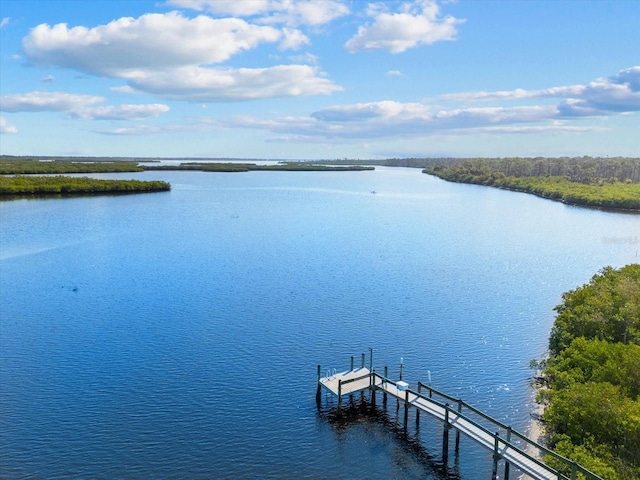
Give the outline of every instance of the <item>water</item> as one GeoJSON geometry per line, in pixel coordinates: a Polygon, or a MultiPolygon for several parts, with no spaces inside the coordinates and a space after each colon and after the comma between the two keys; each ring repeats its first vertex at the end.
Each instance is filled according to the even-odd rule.
{"type": "Polygon", "coordinates": [[[0,202],[0,478],[326,478],[489,478],[491,455],[463,437],[460,460],[445,473],[439,461],[440,437],[437,422],[422,420],[420,433],[413,443],[394,430],[395,410],[390,408],[387,424],[359,416],[347,423],[334,423],[315,405],[316,367],[347,369],[350,357],[373,347],[375,367],[387,366],[396,378],[400,356],[405,362],[404,378],[410,382],[425,381],[430,370],[434,387],[457,396],[522,431],[528,427],[531,405],[529,361],[543,354],[561,293],[584,283],[605,265],[619,266],[638,261],[640,216],[576,208],[526,195],[477,186],[447,183],[411,169],[378,168],[373,172],[253,172],[247,173],[155,172],[103,175],[108,177],[170,180],[172,192],[125,196],[0,202]]]}

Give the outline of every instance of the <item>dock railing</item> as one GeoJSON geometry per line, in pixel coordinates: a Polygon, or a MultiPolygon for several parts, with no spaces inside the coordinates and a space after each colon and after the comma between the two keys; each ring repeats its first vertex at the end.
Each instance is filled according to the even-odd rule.
{"type": "MultiPolygon", "coordinates": [[[[522,451],[523,455],[535,462],[541,465],[547,465],[539,460],[545,456],[549,456],[570,468],[572,473],[570,479],[572,480],[576,478],[576,474],[580,473],[590,480],[602,480],[600,477],[580,465],[576,462],[561,455],[531,439],[524,434],[497,420],[467,403],[461,399],[449,395],[434,388],[430,385],[418,381],[418,392],[415,392],[416,395],[433,402],[440,403],[432,399],[433,394],[448,400],[454,402],[458,405],[458,413],[472,423],[485,430],[490,431],[462,413],[464,408],[468,410],[489,422],[494,426],[506,432],[506,440],[500,439],[500,442],[507,444],[522,451]],[[516,446],[510,443],[512,435],[516,437],[530,447],[537,450],[537,455],[531,455],[520,446],[516,446]],[[425,388],[428,392],[428,398],[420,391],[425,388]]],[[[557,478],[568,478],[563,476],[557,478]]]]}
{"type": "Polygon", "coordinates": [[[342,396],[369,389],[372,393],[372,400],[375,404],[375,390],[383,391],[385,406],[387,395],[391,395],[404,403],[404,427],[408,425],[408,411],[411,406],[416,407],[416,423],[420,422],[420,411],[429,414],[443,421],[445,425],[443,433],[443,458],[448,456],[448,433],[451,428],[456,430],[455,450],[457,455],[461,432],[493,451],[493,468],[496,473],[498,461],[503,459],[505,463],[505,475],[507,479],[510,464],[526,472],[534,472],[533,477],[550,480],[576,480],[579,473],[588,480],[604,480],[572,460],[560,455],[500,421],[479,410],[461,399],[447,394],[434,388],[429,384],[418,382],[417,391],[411,390],[406,382],[393,380],[387,377],[388,370],[385,366],[385,375],[381,375],[375,371],[365,368],[363,355],[362,368],[354,370],[352,361],[351,370],[321,378],[318,365],[318,387],[316,398],[320,402],[320,389],[324,387],[338,396],[338,414],[340,410],[342,396]],[[562,466],[558,470],[548,464],[549,458],[562,466]],[[570,472],[568,476],[561,472],[570,472]]]}

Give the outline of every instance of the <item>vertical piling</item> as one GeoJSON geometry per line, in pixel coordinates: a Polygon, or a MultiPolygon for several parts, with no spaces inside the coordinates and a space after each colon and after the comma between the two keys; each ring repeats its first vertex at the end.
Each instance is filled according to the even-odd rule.
{"type": "MultiPolygon", "coordinates": [[[[459,453],[460,435],[460,430],[456,429],[455,449],[455,453],[456,457],[459,453]]],[[[462,400],[458,398],[458,404],[457,413],[460,414],[462,410],[462,400]]]]}
{"type": "Polygon", "coordinates": [[[499,432],[495,432],[494,443],[493,461],[492,474],[492,480],[494,480],[498,478],[497,474],[498,472],[498,463],[500,458],[499,451],[499,432]]]}
{"type": "Polygon", "coordinates": [[[375,375],[375,370],[372,370],[369,378],[370,378],[371,399],[373,407],[377,406],[376,405],[376,392],[375,379],[376,373],[375,375]]]}
{"type": "Polygon", "coordinates": [[[409,390],[405,390],[404,414],[404,430],[406,431],[408,427],[408,420],[409,400],[409,390]]]}
{"type": "Polygon", "coordinates": [[[361,355],[361,368],[365,368],[365,355],[363,352],[361,355]]]}
{"type": "MultiPolygon", "coordinates": [[[[418,408],[416,408],[416,430],[419,426],[420,420],[420,409],[418,408]]],[[[418,382],[418,387],[417,387],[419,396],[421,393],[421,382],[418,382]]]]}
{"type": "Polygon", "coordinates": [[[448,460],[448,454],[449,430],[450,426],[449,425],[449,410],[450,406],[447,402],[445,405],[445,416],[444,420],[443,439],[442,455],[443,461],[446,464],[448,460]]]}
{"type": "MultiPolygon", "coordinates": [[[[505,458],[504,475],[504,480],[509,480],[510,472],[510,464],[505,458]]],[[[507,432],[506,441],[509,442],[511,441],[512,426],[508,426],[507,428],[507,432]]]]}
{"type": "Polygon", "coordinates": [[[351,356],[350,370],[353,371],[354,369],[354,356],[351,356]]]}
{"type": "Polygon", "coordinates": [[[342,381],[340,378],[338,381],[338,401],[337,410],[338,416],[341,412],[342,394],[342,388],[341,383],[342,385],[342,381]]]}
{"type": "Polygon", "coordinates": [[[319,405],[321,401],[321,385],[320,381],[321,377],[321,365],[318,364],[317,369],[317,375],[318,379],[317,382],[316,401],[319,405]]]}
{"type": "MultiPolygon", "coordinates": [[[[387,394],[386,390],[384,390],[383,397],[383,405],[386,412],[387,400],[387,394]]],[[[386,384],[388,377],[388,368],[386,365],[384,368],[384,380],[385,384],[386,384]]]]}

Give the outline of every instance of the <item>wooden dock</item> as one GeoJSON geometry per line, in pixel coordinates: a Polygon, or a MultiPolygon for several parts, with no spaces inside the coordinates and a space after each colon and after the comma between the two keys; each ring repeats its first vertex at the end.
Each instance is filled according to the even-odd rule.
{"type": "Polygon", "coordinates": [[[410,389],[408,384],[401,379],[395,382],[387,377],[388,370],[385,366],[385,375],[378,374],[372,367],[366,368],[363,354],[361,368],[354,368],[352,356],[350,369],[342,372],[328,371],[326,376],[321,376],[321,367],[318,365],[318,381],[316,399],[320,404],[323,389],[338,397],[337,413],[340,414],[343,396],[359,392],[370,391],[375,404],[375,392],[382,392],[386,401],[387,396],[391,396],[404,405],[404,425],[407,429],[409,408],[415,408],[417,424],[420,420],[420,414],[424,413],[443,422],[443,459],[446,463],[449,450],[449,432],[452,428],[456,432],[455,447],[456,456],[458,454],[460,434],[462,433],[493,452],[493,461],[492,478],[497,478],[499,462],[504,462],[504,479],[508,480],[510,467],[517,468],[534,480],[576,480],[578,472],[589,480],[603,480],[575,462],[561,456],[462,401],[437,390],[428,385],[418,382],[417,391],[410,389]],[[552,457],[565,467],[560,471],[544,463],[545,456],[552,457]],[[570,472],[567,476],[561,472],[570,472]]]}

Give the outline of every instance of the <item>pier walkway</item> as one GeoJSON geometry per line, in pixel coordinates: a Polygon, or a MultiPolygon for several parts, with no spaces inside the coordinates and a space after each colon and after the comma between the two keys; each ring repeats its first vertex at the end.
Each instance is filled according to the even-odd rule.
{"type": "Polygon", "coordinates": [[[456,433],[455,452],[458,453],[460,433],[464,434],[493,452],[493,468],[492,478],[497,478],[498,466],[499,461],[504,461],[504,479],[508,480],[511,465],[535,480],[576,480],[578,472],[589,480],[603,480],[575,462],[559,455],[462,401],[437,390],[428,385],[418,382],[417,391],[410,389],[409,384],[401,380],[395,381],[388,378],[386,366],[384,375],[379,375],[375,370],[364,367],[364,354],[361,367],[354,370],[352,357],[351,369],[343,372],[328,371],[326,376],[321,376],[321,369],[318,365],[318,382],[316,398],[320,403],[322,388],[336,396],[338,400],[338,415],[341,409],[343,396],[368,390],[372,393],[372,400],[375,404],[375,392],[383,392],[385,403],[388,395],[404,404],[404,426],[407,427],[409,408],[415,408],[417,425],[420,420],[420,413],[425,413],[443,422],[443,459],[446,463],[449,449],[449,430],[454,429],[456,433]],[[552,458],[565,467],[560,471],[544,462],[545,455],[552,458]]]}

